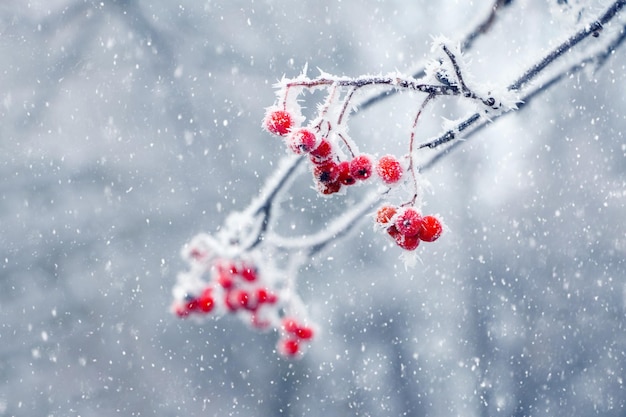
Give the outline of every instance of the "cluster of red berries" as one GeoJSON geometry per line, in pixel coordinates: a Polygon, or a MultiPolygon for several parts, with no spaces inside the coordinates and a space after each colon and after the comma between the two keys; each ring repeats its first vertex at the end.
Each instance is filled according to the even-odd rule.
{"type": "Polygon", "coordinates": [[[320,193],[328,195],[341,191],[342,186],[349,186],[361,181],[369,179],[375,171],[379,178],[387,185],[391,185],[400,181],[404,171],[402,165],[398,159],[391,155],[386,155],[382,157],[374,164],[371,156],[364,154],[357,155],[350,160],[340,161],[332,143],[326,138],[321,138],[312,130],[308,128],[295,128],[294,119],[288,111],[273,108],[266,113],[264,124],[267,131],[275,135],[284,137],[288,148],[296,154],[308,154],[312,167],[312,171],[316,186],[320,193]]]}
{"type": "Polygon", "coordinates": [[[243,261],[218,260],[214,264],[212,282],[197,296],[188,295],[182,303],[175,303],[173,310],[176,315],[182,318],[186,317],[193,313],[198,314],[207,314],[213,311],[218,302],[228,313],[240,313],[249,315],[251,325],[256,328],[263,329],[270,327],[270,321],[263,319],[262,310],[263,306],[275,306],[278,302],[278,296],[260,281],[257,269],[250,263],[243,261]]]}
{"type": "Polygon", "coordinates": [[[278,293],[271,288],[252,262],[248,260],[211,259],[206,250],[200,247],[193,246],[187,249],[187,256],[195,262],[203,262],[211,271],[211,279],[196,295],[186,294],[182,300],[176,300],[172,306],[172,312],[180,318],[186,318],[193,315],[200,316],[212,313],[237,315],[254,328],[258,330],[276,329],[280,334],[277,349],[281,355],[292,358],[300,356],[314,337],[313,327],[306,325],[292,315],[282,318],[288,300],[284,293],[278,293]]]}
{"type": "Polygon", "coordinates": [[[203,290],[199,296],[195,297],[191,296],[187,296],[183,302],[173,304],[173,311],[178,317],[183,318],[188,317],[191,313],[200,314],[207,314],[214,310],[215,305],[215,301],[213,293],[213,288],[209,286],[203,290]]]}
{"type": "Polygon", "coordinates": [[[294,357],[302,353],[304,345],[312,340],[315,332],[313,328],[302,324],[293,318],[289,317],[282,318],[282,333],[278,343],[278,351],[283,355],[289,357],[294,357]]]}
{"type": "Polygon", "coordinates": [[[409,251],[415,250],[419,245],[421,241],[428,242],[432,242],[438,239],[441,235],[443,231],[443,227],[439,219],[431,215],[423,216],[413,207],[400,207],[389,205],[384,205],[377,210],[376,217],[376,222],[383,227],[389,236],[402,248],[409,251]]]}

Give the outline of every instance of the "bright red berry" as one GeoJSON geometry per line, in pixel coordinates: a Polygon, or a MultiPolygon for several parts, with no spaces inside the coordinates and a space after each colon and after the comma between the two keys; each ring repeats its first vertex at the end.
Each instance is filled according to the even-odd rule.
{"type": "Polygon", "coordinates": [[[290,113],[284,110],[270,109],[266,113],[263,125],[267,131],[273,134],[280,136],[285,136],[290,130],[293,126],[293,118],[290,113]]]}
{"type": "Polygon", "coordinates": [[[310,152],[309,157],[313,163],[320,163],[328,160],[332,158],[333,154],[332,149],[332,145],[326,139],[322,139],[318,146],[310,152]]]}
{"type": "Polygon", "coordinates": [[[313,328],[305,326],[301,326],[296,329],[295,334],[299,339],[304,340],[309,340],[313,338],[314,334],[313,328]]]}
{"type": "Polygon", "coordinates": [[[244,264],[240,271],[240,276],[245,280],[249,282],[254,282],[257,278],[257,271],[255,267],[250,265],[246,265],[244,264]]]}
{"type": "Polygon", "coordinates": [[[307,129],[299,129],[291,134],[288,141],[289,146],[292,151],[297,154],[303,154],[308,153],[315,149],[318,143],[316,135],[311,131],[307,129]]]}
{"type": "Polygon", "coordinates": [[[441,222],[437,218],[433,216],[423,216],[421,227],[419,233],[419,238],[426,242],[432,242],[436,240],[442,235],[443,229],[441,222]]]}
{"type": "Polygon", "coordinates": [[[208,313],[212,311],[214,307],[214,299],[212,295],[212,288],[206,288],[197,300],[199,310],[205,313],[208,313]]]}
{"type": "Polygon", "coordinates": [[[346,185],[352,185],[356,183],[356,179],[351,175],[350,170],[350,163],[347,161],[342,161],[337,165],[338,173],[338,180],[341,184],[346,185]]]}
{"type": "Polygon", "coordinates": [[[389,205],[383,205],[377,210],[376,217],[376,222],[380,224],[388,224],[397,212],[397,208],[393,206],[389,205]]]}
{"type": "Polygon", "coordinates": [[[403,170],[402,166],[398,160],[394,156],[390,155],[387,155],[380,158],[376,166],[376,171],[378,175],[384,183],[389,184],[393,184],[398,182],[401,178],[403,174],[403,170]]]}
{"type": "Polygon", "coordinates": [[[278,300],[278,299],[277,295],[271,292],[265,288],[261,288],[257,289],[257,300],[259,304],[275,304],[278,300]]]}
{"type": "Polygon", "coordinates": [[[395,225],[399,233],[406,236],[416,236],[420,231],[422,223],[422,218],[418,211],[412,207],[408,207],[401,211],[396,218],[395,225]]]}
{"type": "Polygon", "coordinates": [[[355,179],[360,180],[365,180],[369,178],[372,174],[372,162],[370,157],[366,155],[359,155],[350,161],[350,173],[355,179]]]}
{"type": "Polygon", "coordinates": [[[300,351],[300,343],[298,340],[289,338],[291,339],[281,340],[279,343],[279,349],[280,353],[284,355],[289,357],[293,357],[297,355],[300,351]]]}

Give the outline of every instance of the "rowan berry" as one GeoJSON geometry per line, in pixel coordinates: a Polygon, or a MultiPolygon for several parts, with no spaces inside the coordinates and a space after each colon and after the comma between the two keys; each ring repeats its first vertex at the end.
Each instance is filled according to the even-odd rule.
{"type": "Polygon", "coordinates": [[[318,143],[316,135],[312,131],[303,128],[296,131],[291,134],[288,141],[288,145],[293,152],[297,154],[305,154],[310,152],[315,149],[318,143]]]}
{"type": "Polygon", "coordinates": [[[294,333],[299,339],[304,340],[308,340],[312,339],[314,335],[314,331],[311,327],[303,326],[299,326],[294,333]]]}
{"type": "Polygon", "coordinates": [[[255,267],[254,266],[246,265],[244,264],[241,269],[240,272],[240,276],[245,280],[249,282],[254,282],[257,278],[257,271],[255,267]]]}
{"type": "Polygon", "coordinates": [[[376,217],[376,222],[380,224],[387,224],[391,222],[392,218],[396,215],[397,211],[396,207],[389,205],[383,205],[377,210],[376,217]]]}
{"type": "Polygon", "coordinates": [[[292,128],[294,123],[292,115],[288,111],[272,108],[267,111],[265,116],[263,125],[267,131],[275,135],[281,136],[285,136],[292,128]]]}
{"type": "Polygon", "coordinates": [[[350,173],[355,179],[360,180],[366,180],[371,176],[372,172],[372,162],[370,157],[366,155],[359,155],[350,161],[350,173]]]}
{"type": "Polygon", "coordinates": [[[326,195],[330,195],[339,192],[341,189],[341,183],[337,181],[329,183],[318,182],[317,185],[318,190],[321,194],[326,195]]]}
{"type": "Polygon", "coordinates": [[[378,160],[376,167],[376,171],[378,175],[384,183],[389,184],[393,184],[398,182],[401,178],[403,174],[403,170],[402,166],[398,160],[394,156],[390,155],[385,155],[378,160]]]}
{"type": "Polygon", "coordinates": [[[172,307],[172,309],[175,315],[180,318],[185,318],[189,316],[191,312],[187,309],[187,305],[185,304],[179,303],[175,303],[172,307]]]}
{"type": "Polygon", "coordinates": [[[211,312],[215,306],[211,288],[206,288],[197,300],[199,310],[205,313],[211,312]]]}
{"type": "Polygon", "coordinates": [[[425,216],[422,220],[421,227],[419,231],[419,238],[426,242],[432,242],[436,240],[442,235],[443,229],[441,222],[437,218],[433,216],[425,216]]]}
{"type": "Polygon", "coordinates": [[[258,303],[261,304],[275,304],[278,300],[278,299],[277,295],[271,292],[265,288],[258,288],[256,294],[258,303]]]}
{"type": "Polygon", "coordinates": [[[420,231],[422,223],[422,218],[418,211],[411,207],[407,207],[399,213],[395,221],[395,225],[399,233],[406,236],[416,236],[420,231]]]}
{"type": "Polygon", "coordinates": [[[286,317],[282,321],[282,326],[284,331],[288,333],[295,333],[299,327],[297,322],[295,319],[286,317]]]}
{"type": "Polygon", "coordinates": [[[420,242],[420,238],[416,235],[406,235],[399,233],[394,236],[394,240],[396,241],[397,245],[406,250],[410,251],[414,250],[419,246],[420,242]]]}
{"type": "Polygon", "coordinates": [[[300,342],[296,339],[288,338],[290,339],[279,340],[279,352],[285,356],[294,357],[300,353],[300,342]]]}
{"type": "Polygon", "coordinates": [[[338,175],[338,180],[341,184],[346,185],[352,185],[356,183],[356,179],[351,175],[350,170],[350,163],[347,161],[342,161],[337,165],[338,175]]]}
{"type": "Polygon", "coordinates": [[[338,165],[333,161],[327,161],[322,163],[314,165],[313,170],[313,174],[315,178],[318,182],[325,183],[332,183],[337,181],[339,174],[338,165]]]}
{"type": "Polygon", "coordinates": [[[331,143],[325,139],[322,139],[317,147],[310,152],[309,155],[310,158],[313,163],[320,163],[331,159],[333,155],[331,143]]]}

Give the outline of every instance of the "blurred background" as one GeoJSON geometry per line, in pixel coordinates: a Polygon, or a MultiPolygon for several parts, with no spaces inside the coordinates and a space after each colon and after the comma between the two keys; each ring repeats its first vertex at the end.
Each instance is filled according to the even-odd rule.
{"type": "MultiPolygon", "coordinates": [[[[278,416],[458,416],[623,416],[626,412],[626,216],[626,49],[619,49],[602,68],[579,73],[550,90],[519,112],[495,122],[424,174],[432,186],[425,200],[429,212],[441,214],[450,230],[437,244],[420,246],[418,266],[406,270],[400,252],[364,221],[358,231],[306,265],[298,277],[299,289],[322,333],[301,361],[284,361],[275,352],[276,335],[254,333],[233,317],[197,323],[175,319],[168,311],[176,273],[186,267],[179,257],[180,247],[199,231],[215,232],[230,211],[244,208],[284,153],[282,145],[259,128],[265,109],[275,101],[272,85],[283,76],[297,76],[308,63],[312,77],[319,68],[331,74],[352,76],[400,71],[411,74],[428,56],[433,35],[460,39],[488,14],[492,2],[438,1],[283,1],[2,0],[0,12],[0,416],[278,416]]],[[[467,57],[474,82],[507,85],[571,32],[578,21],[599,14],[610,1],[562,2],[543,0],[516,0],[501,13],[490,32],[477,40],[467,57]]],[[[409,94],[382,102],[352,119],[351,133],[366,152],[382,153],[405,149],[411,119],[421,98],[409,94]]],[[[319,199],[306,186],[292,196],[285,220],[318,230],[325,224],[318,211],[346,204],[339,199],[319,199]]],[[[440,132],[443,119],[456,119],[468,114],[463,104],[452,98],[438,101],[424,117],[420,141],[440,132]]],[[[605,28],[599,39],[624,27],[624,15],[605,28]]],[[[356,187],[346,199],[359,198],[356,187]]]]}

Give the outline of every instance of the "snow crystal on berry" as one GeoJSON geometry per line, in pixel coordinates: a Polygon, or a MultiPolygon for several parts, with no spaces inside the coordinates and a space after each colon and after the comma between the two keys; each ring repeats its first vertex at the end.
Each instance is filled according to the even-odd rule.
{"type": "Polygon", "coordinates": [[[379,159],[376,167],[376,171],[378,175],[384,183],[389,184],[393,184],[398,182],[401,178],[403,174],[403,169],[400,163],[394,156],[390,155],[385,155],[379,159]]]}
{"type": "Polygon", "coordinates": [[[294,121],[292,115],[287,111],[274,108],[270,108],[266,113],[263,124],[263,127],[269,132],[276,135],[281,136],[285,136],[290,130],[294,126],[294,121]]]}

